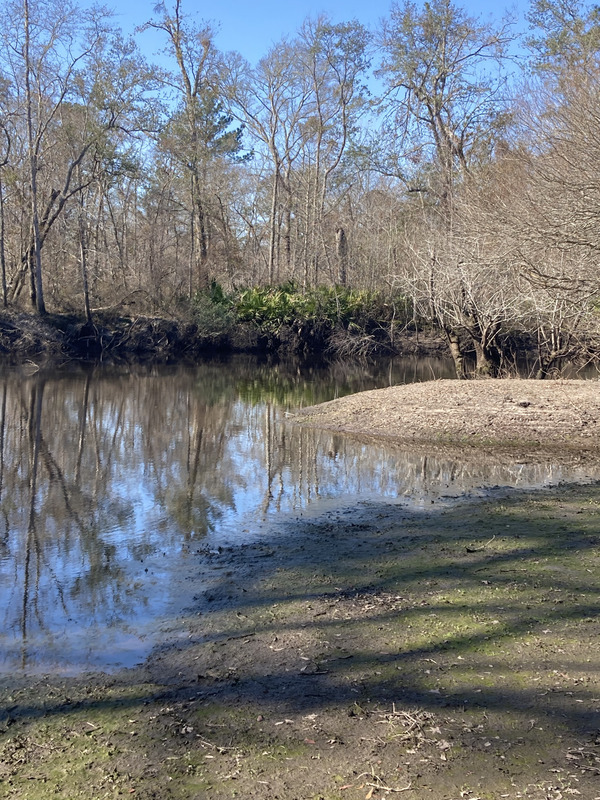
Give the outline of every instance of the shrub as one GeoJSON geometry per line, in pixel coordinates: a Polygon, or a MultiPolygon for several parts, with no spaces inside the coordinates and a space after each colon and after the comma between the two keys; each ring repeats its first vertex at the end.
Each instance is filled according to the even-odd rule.
{"type": "Polygon", "coordinates": [[[341,287],[320,287],[304,292],[291,282],[278,286],[250,287],[230,296],[226,295],[221,286],[214,281],[207,290],[196,295],[192,305],[200,339],[216,342],[233,336],[235,330],[254,330],[259,338],[273,346],[295,351],[314,352],[335,349],[335,342],[344,342],[346,348],[361,350],[391,345],[394,326],[405,325],[411,318],[410,304],[403,296],[387,297],[380,293],[341,287]]]}
{"type": "Polygon", "coordinates": [[[219,284],[213,284],[208,291],[196,293],[192,303],[192,315],[197,328],[198,339],[202,342],[225,345],[229,339],[236,322],[236,317],[219,284]]]}

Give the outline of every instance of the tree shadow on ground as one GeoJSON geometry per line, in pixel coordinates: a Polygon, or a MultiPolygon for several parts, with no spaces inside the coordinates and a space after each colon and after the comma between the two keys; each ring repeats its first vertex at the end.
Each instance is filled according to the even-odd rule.
{"type": "Polygon", "coordinates": [[[368,504],[349,517],[342,509],[320,521],[297,522],[282,535],[252,548],[224,550],[214,556],[212,567],[222,573],[191,611],[201,614],[188,641],[154,654],[152,675],[173,683],[205,686],[208,692],[263,703],[272,698],[292,711],[316,710],[322,704],[353,701],[356,695],[374,700],[398,700],[428,707],[475,705],[559,715],[578,731],[594,720],[598,653],[592,644],[600,603],[597,578],[600,538],[598,508],[588,502],[598,487],[582,493],[562,509],[549,506],[543,493],[516,499],[413,513],[404,509],[368,504]],[[567,669],[588,676],[587,689],[578,683],[577,702],[568,693],[573,687],[552,684],[552,676],[567,669]],[[168,662],[176,668],[176,676],[169,673],[168,662]],[[272,555],[265,556],[264,547],[272,547],[272,555]],[[479,679],[482,668],[492,673],[479,679]],[[193,662],[184,667],[192,651],[193,662]]]}
{"type": "Polygon", "coordinates": [[[17,702],[2,717],[51,717],[147,707],[178,708],[177,728],[208,739],[216,729],[226,729],[231,746],[265,747],[265,741],[290,742],[285,722],[302,737],[309,718],[337,713],[334,729],[348,732],[355,719],[402,709],[452,719],[480,719],[504,732],[506,739],[520,740],[524,730],[554,731],[556,736],[591,737],[597,729],[599,716],[600,486],[564,488],[556,500],[546,492],[517,494],[419,511],[382,504],[367,504],[352,510],[340,508],[319,519],[288,521],[259,543],[198,553],[198,581],[201,587],[178,627],[186,633],[156,649],[141,671],[113,676],[104,692],[76,693],[76,700],[64,702],[70,688],[86,681],[62,681],[62,691],[37,703],[17,702]]]}

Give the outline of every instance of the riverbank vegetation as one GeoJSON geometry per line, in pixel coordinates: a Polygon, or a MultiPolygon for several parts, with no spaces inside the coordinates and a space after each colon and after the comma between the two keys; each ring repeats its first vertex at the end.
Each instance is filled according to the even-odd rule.
{"type": "Polygon", "coordinates": [[[443,350],[443,345],[433,331],[423,332],[417,322],[408,315],[409,304],[404,297],[337,287],[303,291],[290,284],[279,287],[254,287],[226,295],[221,286],[213,282],[209,290],[200,292],[167,317],[148,314],[98,313],[89,321],[77,314],[47,314],[43,316],[14,310],[0,311],[0,355],[6,359],[58,360],[74,358],[112,360],[150,359],[155,360],[193,359],[208,354],[234,352],[267,353],[302,359],[317,356],[324,358],[359,357],[443,350]]]}
{"type": "Polygon", "coordinates": [[[376,31],[355,20],[307,19],[295,36],[280,41],[253,66],[236,53],[220,53],[214,27],[191,16],[180,0],[156,5],[153,17],[129,40],[104,8],[82,9],[70,1],[2,2],[6,23],[0,37],[0,258],[3,348],[16,353],[42,322],[18,327],[24,310],[48,320],[59,350],[94,358],[127,341],[137,350],[193,355],[208,347],[273,348],[351,356],[403,350],[402,333],[437,335],[453,357],[458,377],[466,376],[469,357],[479,375],[513,375],[528,352],[532,373],[541,378],[559,371],[566,361],[597,362],[600,353],[599,190],[600,24],[595,6],[574,0],[532,0],[524,20],[473,17],[450,0],[433,0],[424,6],[396,1],[376,31]],[[161,37],[167,52],[158,65],[142,55],[148,33],[161,37]]]}

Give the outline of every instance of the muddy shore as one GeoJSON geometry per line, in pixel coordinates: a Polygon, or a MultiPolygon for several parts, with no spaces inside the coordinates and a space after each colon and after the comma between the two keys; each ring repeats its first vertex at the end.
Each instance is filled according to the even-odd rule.
{"type": "Polygon", "coordinates": [[[340,507],[319,518],[287,520],[257,544],[198,553],[198,582],[191,581],[189,610],[165,633],[165,643],[140,667],[111,675],[4,677],[0,682],[0,797],[26,800],[131,797],[166,800],[239,797],[266,800],[363,800],[401,795],[414,800],[468,800],[600,798],[600,716],[600,485],[527,492],[507,492],[482,500],[433,505],[425,511],[372,503],[350,508],[340,507]],[[208,587],[202,580],[207,560],[214,578],[208,587]]]}

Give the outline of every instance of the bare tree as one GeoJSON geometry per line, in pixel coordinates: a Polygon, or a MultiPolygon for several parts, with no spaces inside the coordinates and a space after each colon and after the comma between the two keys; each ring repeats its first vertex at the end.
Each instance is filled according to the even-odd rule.
{"type": "Polygon", "coordinates": [[[224,88],[231,104],[232,111],[246,126],[249,133],[260,146],[264,147],[266,156],[270,162],[270,180],[269,237],[267,265],[268,282],[273,284],[278,270],[278,248],[281,225],[280,207],[282,196],[289,188],[291,170],[302,149],[303,138],[302,127],[312,111],[310,82],[302,70],[298,43],[284,40],[270,50],[254,69],[238,55],[229,58],[224,75],[224,88]]]}
{"type": "Polygon", "coordinates": [[[507,81],[501,67],[508,54],[508,46],[514,38],[508,22],[500,26],[484,23],[468,15],[450,0],[434,0],[421,10],[411,2],[393,4],[389,20],[384,21],[381,33],[382,63],[377,73],[386,81],[387,91],[383,101],[401,136],[409,141],[414,156],[420,149],[422,161],[433,163],[438,182],[429,182],[430,189],[447,207],[451,202],[453,186],[460,174],[468,170],[471,163],[489,155],[495,139],[506,120],[507,105],[504,90],[507,81]]]}
{"type": "Polygon", "coordinates": [[[511,227],[518,246],[518,263],[520,276],[528,285],[539,351],[540,377],[577,351],[582,352],[599,344],[600,327],[597,313],[600,285],[597,264],[600,247],[600,193],[596,178],[600,156],[600,94],[597,68],[589,65],[571,71],[561,77],[561,93],[557,96],[552,81],[537,82],[522,111],[521,135],[529,146],[520,150],[519,167],[521,190],[512,204],[511,227]]]}
{"type": "Polygon", "coordinates": [[[169,10],[164,2],[156,7],[159,18],[146,24],[143,28],[152,27],[166,34],[168,39],[168,50],[176,60],[178,70],[173,79],[166,78],[166,82],[174,85],[181,98],[180,108],[171,118],[162,138],[162,144],[171,150],[185,167],[188,178],[191,209],[192,247],[191,255],[200,288],[206,288],[209,282],[208,263],[210,232],[209,212],[204,188],[207,182],[207,167],[211,159],[236,154],[241,146],[241,129],[231,129],[232,118],[225,112],[217,91],[217,56],[212,28],[207,24],[197,25],[187,20],[183,14],[181,0],[175,0],[173,8],[169,10]]]}
{"type": "Polygon", "coordinates": [[[93,50],[101,34],[101,19],[93,15],[82,15],[66,0],[50,5],[44,0],[24,0],[21,8],[13,4],[6,31],[5,48],[6,63],[11,67],[15,100],[19,103],[21,86],[24,90],[21,108],[25,120],[27,151],[31,238],[23,258],[22,278],[29,269],[32,302],[38,313],[45,314],[45,306],[42,269],[42,249],[50,220],[61,211],[69,195],[75,164],[67,172],[61,189],[53,189],[50,194],[40,191],[39,180],[41,161],[56,123],[60,109],[74,87],[77,70],[93,50]],[[84,25],[91,21],[91,27],[84,25]]]}
{"type": "Polygon", "coordinates": [[[479,337],[473,339],[473,332],[478,331],[485,339],[495,335],[496,322],[489,327],[476,312],[465,268],[469,261],[461,255],[464,237],[457,220],[455,195],[470,178],[473,168],[491,158],[495,142],[506,126],[508,108],[504,92],[506,81],[502,68],[511,39],[509,22],[498,27],[472,18],[449,0],[436,0],[419,10],[411,1],[393,5],[389,20],[384,22],[381,34],[383,61],[378,73],[388,84],[383,108],[398,130],[404,152],[410,154],[404,173],[413,172],[413,188],[417,188],[423,201],[419,209],[421,242],[413,276],[426,290],[427,301],[425,307],[445,334],[459,376],[464,377],[464,338],[476,349],[483,344],[479,337]]]}
{"type": "MultiPolygon", "coordinates": [[[[357,131],[360,115],[364,107],[363,79],[369,64],[367,52],[370,36],[364,27],[356,21],[335,25],[322,17],[315,21],[307,20],[300,31],[300,56],[304,70],[309,77],[311,92],[311,112],[303,128],[303,151],[310,156],[305,162],[303,178],[307,200],[304,236],[305,247],[303,283],[316,285],[319,281],[319,258],[328,260],[331,247],[327,246],[326,222],[340,199],[335,193],[331,198],[331,182],[342,164],[351,136],[357,131]]],[[[332,264],[328,270],[333,278],[338,269],[332,264]]],[[[336,247],[339,258],[340,242],[338,237],[336,247]]],[[[344,266],[347,273],[347,248],[344,266]]]]}

